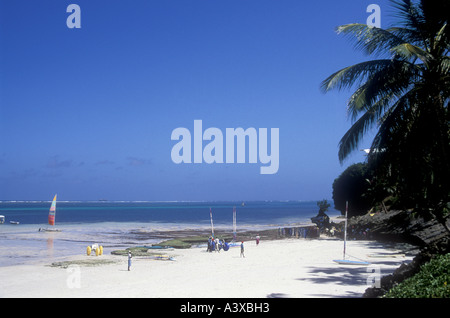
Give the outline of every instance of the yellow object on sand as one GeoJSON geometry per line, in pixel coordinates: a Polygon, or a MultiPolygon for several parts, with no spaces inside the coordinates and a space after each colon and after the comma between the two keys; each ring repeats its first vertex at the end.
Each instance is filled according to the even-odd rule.
{"type": "Polygon", "coordinates": [[[87,255],[90,256],[91,252],[91,248],[89,245],[87,248],[87,255]]]}

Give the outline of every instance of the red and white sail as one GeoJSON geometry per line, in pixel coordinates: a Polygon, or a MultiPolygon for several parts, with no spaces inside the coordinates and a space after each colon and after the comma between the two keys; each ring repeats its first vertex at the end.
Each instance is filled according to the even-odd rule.
{"type": "Polygon", "coordinates": [[[48,218],[48,224],[53,226],[55,223],[56,204],[56,200],[57,196],[55,193],[55,195],[52,202],[49,213],[48,218]]]}

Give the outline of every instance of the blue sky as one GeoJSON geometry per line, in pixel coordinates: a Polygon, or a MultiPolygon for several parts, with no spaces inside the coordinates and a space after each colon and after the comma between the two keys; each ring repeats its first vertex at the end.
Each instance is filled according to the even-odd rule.
{"type": "MultiPolygon", "coordinates": [[[[351,124],[346,113],[346,102],[351,92],[332,92],[324,95],[319,89],[320,82],[335,71],[369,58],[354,50],[347,39],[335,33],[335,26],[353,22],[365,23],[368,15],[365,8],[374,2],[381,7],[382,28],[389,22],[389,2],[352,0],[340,1],[258,0],[135,0],[131,1],[105,0],[0,0],[0,200],[50,200],[55,192],[63,200],[308,200],[331,199],[333,180],[350,164],[364,160],[363,152],[357,151],[341,166],[337,154],[339,140],[351,124]],[[176,142],[170,139],[174,128],[187,127],[192,133],[195,119],[202,119],[203,128],[216,127],[225,132],[225,128],[280,128],[279,173],[263,176],[259,172],[261,164],[174,164],[171,159],[171,150],[176,142]],[[81,29],[68,29],[66,7],[73,2],[81,7],[81,29]]],[[[360,147],[367,148],[371,141],[368,137],[360,147]]]]}

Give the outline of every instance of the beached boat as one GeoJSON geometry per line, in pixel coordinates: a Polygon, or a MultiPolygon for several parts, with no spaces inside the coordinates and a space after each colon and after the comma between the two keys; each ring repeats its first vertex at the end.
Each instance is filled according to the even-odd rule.
{"type": "Polygon", "coordinates": [[[103,255],[103,246],[102,246],[98,244],[92,244],[94,245],[87,246],[87,255],[90,256],[92,252],[94,252],[96,256],[103,255]]]}
{"type": "Polygon", "coordinates": [[[347,227],[347,222],[348,206],[348,202],[346,202],[345,222],[344,229],[344,242],[343,255],[343,259],[337,260],[332,260],[335,262],[339,264],[346,265],[362,265],[366,266],[371,264],[370,263],[365,261],[359,260],[350,260],[346,259],[346,247],[347,227]]]}
{"type": "Polygon", "coordinates": [[[48,224],[52,226],[51,228],[39,228],[39,231],[52,232],[59,232],[62,230],[55,228],[54,229],[55,222],[56,206],[56,202],[57,196],[55,193],[50,209],[48,217],[48,224]]]}
{"type": "Polygon", "coordinates": [[[339,264],[346,265],[361,265],[366,266],[371,264],[369,262],[361,261],[351,260],[345,259],[341,259],[343,260],[335,260],[333,261],[339,264]]]}

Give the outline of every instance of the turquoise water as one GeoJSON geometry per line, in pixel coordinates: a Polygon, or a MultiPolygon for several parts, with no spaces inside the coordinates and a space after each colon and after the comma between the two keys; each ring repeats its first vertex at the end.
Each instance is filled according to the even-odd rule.
{"type": "MultiPolygon", "coordinates": [[[[0,225],[0,266],[5,266],[37,261],[51,262],[61,257],[76,254],[84,255],[87,246],[96,243],[103,245],[105,254],[115,249],[139,245],[148,245],[157,243],[162,239],[151,236],[153,232],[160,231],[195,229],[211,229],[210,208],[213,216],[214,227],[232,231],[233,208],[236,207],[237,225],[238,231],[245,229],[261,229],[296,224],[309,223],[311,218],[317,214],[318,210],[315,201],[263,202],[111,202],[58,202],[56,208],[56,222],[55,227],[62,230],[61,232],[38,232],[39,228],[49,227],[46,223],[51,201],[46,202],[0,202],[0,214],[5,216],[6,222],[0,225]],[[10,224],[9,221],[19,221],[19,225],[10,224]]],[[[339,212],[331,209],[328,213],[329,216],[338,216],[339,212]]]]}
{"type": "MultiPolygon", "coordinates": [[[[268,224],[284,222],[305,222],[317,214],[318,209],[315,201],[297,201],[243,202],[139,202],[97,201],[95,202],[57,202],[56,223],[60,225],[71,224],[89,224],[101,222],[116,222],[125,223],[129,222],[140,223],[185,223],[206,224],[210,222],[209,214],[210,208],[213,214],[214,222],[225,223],[232,221],[232,211],[235,206],[238,218],[242,224],[268,224]]],[[[0,205],[0,214],[5,215],[8,223],[10,221],[18,221],[22,224],[45,224],[50,206],[50,202],[14,202],[2,201],[0,205]]],[[[330,214],[338,214],[336,210],[330,209],[330,214]]]]}

